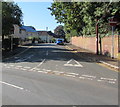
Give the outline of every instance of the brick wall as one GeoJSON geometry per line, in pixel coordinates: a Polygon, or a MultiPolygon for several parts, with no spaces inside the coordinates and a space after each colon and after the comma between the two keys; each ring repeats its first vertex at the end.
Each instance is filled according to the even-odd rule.
{"type": "MultiPolygon", "coordinates": [[[[96,53],[96,37],[72,37],[72,40],[71,41],[73,45],[86,49],[91,51],[92,52],[96,53]]],[[[102,46],[101,44],[102,48],[102,54],[104,54],[110,56],[112,55],[112,37],[110,36],[108,37],[106,37],[102,38],[101,42],[102,46]]],[[[115,35],[114,38],[114,55],[117,59],[118,55],[118,35],[115,35]]],[[[100,49],[100,43],[99,45],[99,51],[100,49]]]]}

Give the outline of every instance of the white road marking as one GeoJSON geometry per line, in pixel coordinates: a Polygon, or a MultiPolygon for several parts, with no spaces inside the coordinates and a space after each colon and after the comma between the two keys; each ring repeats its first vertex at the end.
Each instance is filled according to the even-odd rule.
{"type": "Polygon", "coordinates": [[[47,50],[46,53],[47,57],[49,53],[48,52],[47,50]]]}
{"type": "Polygon", "coordinates": [[[67,74],[74,75],[78,75],[80,74],[74,73],[68,73],[67,74]]]}
{"type": "Polygon", "coordinates": [[[90,78],[96,78],[96,76],[86,75],[82,75],[82,76],[90,78]]]}
{"type": "Polygon", "coordinates": [[[23,67],[26,69],[32,68],[30,67],[23,67]]]}
{"type": "Polygon", "coordinates": [[[99,82],[104,81],[102,80],[96,80],[99,82]]]}
{"type": "Polygon", "coordinates": [[[78,77],[81,79],[85,79],[85,77],[80,77],[82,76],[78,77]]]}
{"type": "Polygon", "coordinates": [[[50,72],[52,70],[47,70],[45,71],[50,72]]]}
{"type": "Polygon", "coordinates": [[[7,85],[12,87],[17,88],[21,90],[25,89],[24,88],[11,84],[6,82],[0,81],[0,83],[7,85]]]}
{"type": "Polygon", "coordinates": [[[43,71],[36,71],[39,72],[45,72],[43,71]]]}
{"type": "Polygon", "coordinates": [[[26,61],[28,59],[29,59],[35,55],[31,55],[26,58],[16,60],[15,62],[19,62],[26,61]]]}
{"type": "Polygon", "coordinates": [[[59,71],[54,71],[52,71],[56,73],[57,72],[59,73],[59,71]]]}
{"type": "Polygon", "coordinates": [[[114,81],[118,80],[116,79],[114,79],[101,77],[100,79],[103,80],[114,81]]]}
{"type": "Polygon", "coordinates": [[[46,74],[49,73],[45,71],[41,72],[46,74]]]}
{"type": "Polygon", "coordinates": [[[20,55],[25,52],[29,49],[33,47],[34,46],[29,46],[29,47],[20,53],[15,55],[8,58],[5,58],[5,60],[9,59],[16,56],[20,55]]]}
{"type": "Polygon", "coordinates": [[[24,71],[28,69],[21,68],[21,70],[25,70],[24,71]]]}
{"type": "Polygon", "coordinates": [[[108,81],[110,82],[109,83],[114,84],[116,83],[112,81],[108,81]]]}
{"type": "Polygon", "coordinates": [[[41,63],[40,63],[35,67],[29,70],[31,71],[42,65],[44,63],[46,59],[43,59],[41,63]]]}
{"type": "Polygon", "coordinates": [[[12,67],[15,65],[10,65],[12,67]]]}
{"type": "Polygon", "coordinates": [[[6,68],[10,68],[8,65],[6,68]]]}
{"type": "Polygon", "coordinates": [[[82,65],[77,61],[74,59],[69,60],[66,64],[63,65],[66,66],[70,66],[79,67],[83,67],[83,65],[82,65]],[[73,61],[77,64],[70,64],[72,60],[73,61]]]}
{"type": "Polygon", "coordinates": [[[72,77],[76,77],[73,75],[63,74],[66,76],[72,77]]]}
{"type": "Polygon", "coordinates": [[[93,80],[92,78],[88,78],[80,76],[79,78],[82,79],[93,80]]]}

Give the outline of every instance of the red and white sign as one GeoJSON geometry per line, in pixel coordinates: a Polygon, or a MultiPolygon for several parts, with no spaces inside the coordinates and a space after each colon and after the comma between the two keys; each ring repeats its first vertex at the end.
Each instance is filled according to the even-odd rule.
{"type": "Polygon", "coordinates": [[[116,26],[117,25],[117,21],[116,18],[113,17],[109,19],[109,24],[112,26],[116,26]]]}

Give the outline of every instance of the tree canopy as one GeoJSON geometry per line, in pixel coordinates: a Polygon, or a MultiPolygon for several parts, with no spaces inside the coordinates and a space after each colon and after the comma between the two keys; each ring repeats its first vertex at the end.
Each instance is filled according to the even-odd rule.
{"type": "Polygon", "coordinates": [[[16,3],[12,2],[2,2],[2,36],[6,36],[12,34],[13,30],[13,24],[21,25],[22,19],[22,12],[18,5],[16,3]]]}
{"type": "Polygon", "coordinates": [[[64,27],[61,25],[57,26],[54,30],[54,33],[59,36],[63,38],[65,38],[65,36],[64,27]]]}
{"type": "MultiPolygon", "coordinates": [[[[102,33],[107,33],[109,26],[108,28],[109,24],[108,21],[109,17],[114,16],[119,16],[120,14],[120,2],[56,2],[52,3],[51,7],[47,8],[51,11],[51,15],[54,15],[58,23],[64,23],[64,28],[68,34],[69,33],[72,31],[77,31],[75,32],[79,35],[90,35],[95,34],[95,26],[97,22],[96,19],[98,19],[99,27],[99,32],[102,33]]],[[[119,26],[116,27],[120,28],[119,26]]]]}

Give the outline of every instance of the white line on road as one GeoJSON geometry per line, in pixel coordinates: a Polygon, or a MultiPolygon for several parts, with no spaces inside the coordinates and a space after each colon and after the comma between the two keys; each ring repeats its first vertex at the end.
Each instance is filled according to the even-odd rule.
{"type": "Polygon", "coordinates": [[[12,87],[17,88],[21,90],[25,89],[16,85],[11,84],[6,82],[0,81],[0,83],[7,85],[12,87]]]}
{"type": "Polygon", "coordinates": [[[41,63],[40,63],[35,67],[29,70],[32,71],[35,69],[37,69],[37,67],[41,66],[45,61],[46,59],[43,59],[41,63]]]}
{"type": "Polygon", "coordinates": [[[66,76],[72,77],[76,77],[73,75],[63,74],[66,76]]]}
{"type": "Polygon", "coordinates": [[[80,76],[79,78],[82,79],[93,80],[92,78],[88,78],[80,76]]]}
{"type": "Polygon", "coordinates": [[[66,74],[73,75],[78,75],[80,74],[74,73],[68,73],[66,74]]]}
{"type": "Polygon", "coordinates": [[[47,57],[49,53],[48,52],[47,50],[46,53],[47,57]]]}
{"type": "Polygon", "coordinates": [[[96,76],[86,75],[82,75],[82,76],[90,78],[96,78],[96,76]]]}
{"type": "Polygon", "coordinates": [[[105,78],[102,77],[99,79],[104,80],[114,81],[118,80],[117,79],[105,78]]]}
{"type": "Polygon", "coordinates": [[[10,65],[12,67],[15,65],[10,65]]]}

